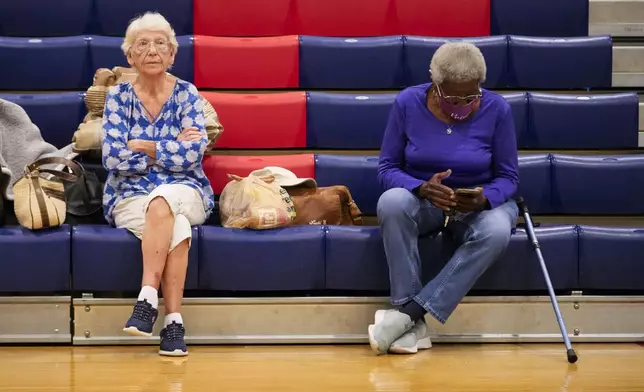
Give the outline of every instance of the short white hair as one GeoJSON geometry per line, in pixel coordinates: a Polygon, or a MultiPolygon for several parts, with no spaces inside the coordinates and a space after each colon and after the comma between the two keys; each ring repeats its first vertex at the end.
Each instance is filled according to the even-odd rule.
{"type": "Polygon", "coordinates": [[[477,81],[480,83],[484,82],[486,78],[486,63],[483,55],[478,47],[471,43],[465,42],[449,42],[440,46],[436,51],[431,61],[430,68],[432,82],[439,85],[446,81],[458,83],[477,81]]]}
{"type": "Polygon", "coordinates": [[[126,31],[124,40],[121,46],[121,48],[126,56],[140,33],[148,31],[160,32],[165,34],[172,49],[174,54],[176,54],[179,46],[175,32],[168,21],[160,14],[155,12],[145,12],[147,13],[133,19],[128,26],[126,31]]]}

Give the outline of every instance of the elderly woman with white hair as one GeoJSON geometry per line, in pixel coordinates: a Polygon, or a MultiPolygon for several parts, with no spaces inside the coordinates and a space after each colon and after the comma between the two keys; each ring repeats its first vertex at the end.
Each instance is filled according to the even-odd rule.
{"type": "Polygon", "coordinates": [[[480,87],[486,76],[485,60],[479,49],[470,43],[453,42],[442,45],[435,53],[430,63],[431,83],[409,87],[398,95],[393,105],[383,139],[378,170],[378,181],[385,190],[378,202],[377,213],[389,269],[391,301],[395,309],[376,311],[375,324],[369,326],[368,331],[371,347],[377,353],[414,353],[431,345],[424,317],[427,313],[440,323],[445,323],[460,302],[483,273],[506,251],[518,213],[518,207],[513,200],[519,184],[516,136],[511,110],[508,103],[499,95],[480,87]],[[441,231],[456,243],[456,250],[450,260],[434,278],[425,285],[421,283],[421,260],[417,240],[422,236],[434,237],[441,231]]]}
{"type": "Polygon", "coordinates": [[[165,18],[157,13],[148,13],[132,21],[127,29],[122,47],[128,62],[138,72],[135,80],[119,84],[111,88],[107,95],[103,124],[102,162],[109,172],[104,191],[104,211],[106,219],[116,227],[127,229],[142,241],[143,267],[142,287],[130,318],[123,330],[132,335],[151,336],[158,314],[158,290],[162,284],[165,312],[164,327],[161,331],[160,355],[183,356],[189,354],[184,339],[185,331],[180,311],[191,243],[192,226],[204,223],[214,205],[213,191],[202,167],[202,159],[207,143],[203,105],[197,90],[191,83],[171,76],[166,72],[173,63],[178,49],[175,33],[165,18]]]}

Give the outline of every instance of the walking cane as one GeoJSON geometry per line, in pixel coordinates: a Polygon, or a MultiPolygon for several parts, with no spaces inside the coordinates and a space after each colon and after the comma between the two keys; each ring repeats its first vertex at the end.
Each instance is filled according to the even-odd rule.
{"type": "Polygon", "coordinates": [[[516,201],[518,206],[523,215],[528,236],[534,248],[541,266],[541,267],[556,317],[567,351],[567,358],[569,363],[573,363],[577,362],[578,358],[571,344],[564,321],[559,308],[558,302],[555,296],[554,291],[545,262],[541,252],[540,245],[536,237],[533,224],[527,207],[522,197],[516,198],[516,201]]]}

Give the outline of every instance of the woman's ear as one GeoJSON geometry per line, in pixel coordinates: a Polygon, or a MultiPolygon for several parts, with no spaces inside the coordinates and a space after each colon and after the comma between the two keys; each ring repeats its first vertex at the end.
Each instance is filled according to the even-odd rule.
{"type": "Polygon", "coordinates": [[[175,59],[175,52],[173,51],[170,55],[169,59],[168,60],[168,68],[170,68],[174,65],[175,59]]]}
{"type": "Polygon", "coordinates": [[[134,66],[134,61],[132,57],[130,52],[129,51],[126,57],[128,62],[128,63],[130,66],[134,66]]]}

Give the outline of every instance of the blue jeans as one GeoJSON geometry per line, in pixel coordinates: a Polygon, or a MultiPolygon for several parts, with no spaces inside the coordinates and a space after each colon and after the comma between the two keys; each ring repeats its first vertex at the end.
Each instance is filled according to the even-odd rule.
{"type": "Polygon", "coordinates": [[[402,305],[414,300],[441,323],[445,323],[454,310],[478,279],[506,251],[518,213],[518,207],[513,200],[491,210],[466,214],[461,214],[449,223],[446,229],[452,236],[457,248],[448,263],[430,282],[423,286],[421,282],[421,262],[418,246],[419,236],[436,236],[444,227],[444,212],[426,200],[420,199],[405,189],[395,188],[385,192],[378,201],[377,213],[383,239],[385,252],[389,267],[391,300],[392,305],[402,305]]]}

